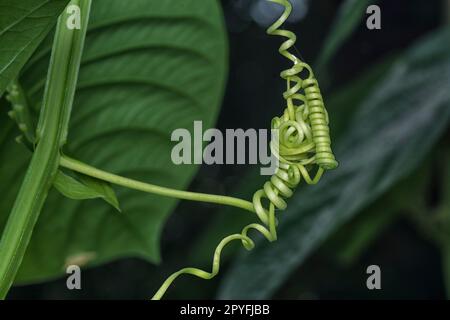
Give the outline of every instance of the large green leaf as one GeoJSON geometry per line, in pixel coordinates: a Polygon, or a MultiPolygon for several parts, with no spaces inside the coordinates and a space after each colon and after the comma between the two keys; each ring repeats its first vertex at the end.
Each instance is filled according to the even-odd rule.
{"type": "MultiPolygon", "coordinates": [[[[171,160],[171,134],[174,129],[185,128],[193,130],[193,120],[202,120],[204,127],[212,126],[215,120],[223,91],[226,72],[226,39],[221,12],[217,1],[189,0],[147,1],[97,0],[92,3],[92,12],[73,110],[68,142],[65,153],[100,168],[132,178],[181,189],[186,188],[196,171],[196,166],[175,166],[171,160]]],[[[99,200],[74,201],[66,199],[55,192],[51,194],[38,222],[18,277],[18,282],[38,281],[61,274],[65,263],[75,256],[89,256],[91,260],[85,262],[93,265],[124,256],[139,256],[155,263],[159,261],[159,238],[164,221],[177,203],[174,199],[159,197],[120,188],[116,188],[122,214],[115,213],[113,208],[99,200]]],[[[21,80],[35,111],[39,108],[50,44],[45,42],[25,68],[21,80]]],[[[7,212],[13,198],[12,194],[1,205],[1,212],[7,212]]],[[[15,173],[26,162],[15,159],[15,173]]],[[[0,162],[0,174],[4,165],[0,162]]]]}
{"type": "Polygon", "coordinates": [[[419,164],[447,126],[450,116],[450,92],[447,87],[450,80],[450,30],[447,28],[422,41],[411,49],[392,69],[362,105],[350,124],[345,135],[336,148],[337,158],[340,162],[340,168],[327,174],[318,186],[303,188],[289,202],[288,209],[280,216],[279,235],[278,241],[270,244],[259,241],[255,249],[239,258],[224,279],[219,295],[220,298],[231,298],[254,299],[268,298],[283,282],[295,268],[337,228],[384,193],[397,181],[409,173],[419,164]]]}
{"type": "Polygon", "coordinates": [[[14,79],[55,23],[59,15],[67,4],[69,0],[0,0],[0,96],[2,95],[10,81],[14,79]]]}

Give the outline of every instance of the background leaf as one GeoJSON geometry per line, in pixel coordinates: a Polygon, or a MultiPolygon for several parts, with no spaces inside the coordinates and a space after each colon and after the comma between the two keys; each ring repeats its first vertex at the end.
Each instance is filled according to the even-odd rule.
{"type": "Polygon", "coordinates": [[[1,97],[10,81],[14,79],[47,34],[55,24],[59,15],[67,4],[69,0],[0,0],[0,41],[1,45],[0,50],[0,95],[1,97]]]}
{"type": "MultiPolygon", "coordinates": [[[[211,126],[215,120],[223,91],[226,72],[226,38],[220,9],[216,1],[188,0],[184,1],[172,0],[158,1],[136,0],[129,2],[118,0],[95,0],[92,5],[90,25],[85,47],[69,133],[68,143],[65,153],[102,169],[132,178],[185,190],[196,171],[197,166],[175,166],[170,157],[173,144],[170,140],[171,131],[178,128],[192,130],[193,120],[202,120],[204,128],[211,126]]],[[[50,195],[36,228],[17,280],[19,283],[40,281],[61,274],[67,259],[87,253],[96,258],[89,261],[91,266],[123,256],[138,256],[155,263],[159,262],[159,238],[164,221],[176,204],[177,200],[149,195],[119,188],[117,194],[124,214],[115,214],[112,208],[101,201],[74,201],[66,199],[55,192],[50,195]]],[[[50,37],[36,53],[24,69],[21,81],[35,110],[39,109],[51,43],[50,37]]],[[[20,172],[27,163],[23,158],[16,158],[13,172],[20,172]]],[[[10,195],[1,205],[1,213],[7,212],[15,195],[10,195]]],[[[4,186],[14,180],[7,175],[4,186]]],[[[8,164],[0,163],[0,172],[8,164]]]]}
{"type": "Polygon", "coordinates": [[[254,250],[240,257],[226,276],[221,287],[219,298],[252,299],[268,298],[283,282],[292,270],[302,262],[312,250],[318,247],[328,235],[359,211],[374,201],[398,180],[404,177],[417,166],[436,141],[448,123],[450,116],[450,93],[447,88],[450,78],[450,30],[446,27],[412,48],[392,69],[365,101],[349,125],[351,129],[342,139],[336,149],[337,158],[340,162],[340,168],[327,174],[318,186],[301,189],[289,203],[288,209],[280,216],[279,239],[274,243],[260,242],[254,250]]]}
{"type": "Polygon", "coordinates": [[[325,44],[320,52],[316,65],[318,72],[324,68],[340,47],[358,26],[367,9],[368,5],[376,1],[362,0],[345,0],[341,6],[335,20],[332,25],[331,30],[325,41],[325,44]]]}
{"type": "Polygon", "coordinates": [[[430,162],[428,157],[421,166],[405,179],[403,179],[393,187],[375,202],[366,208],[348,223],[344,226],[338,229],[336,233],[327,240],[325,247],[328,243],[327,255],[336,257],[337,261],[342,265],[349,266],[356,263],[361,257],[380,237],[385,231],[405,215],[410,208],[421,208],[426,197],[426,188],[429,184],[430,180],[430,162]]]}

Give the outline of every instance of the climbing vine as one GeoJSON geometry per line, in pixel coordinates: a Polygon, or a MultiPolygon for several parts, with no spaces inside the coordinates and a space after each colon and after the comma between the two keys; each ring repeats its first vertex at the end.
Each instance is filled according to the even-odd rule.
{"type": "MultiPolygon", "coordinates": [[[[293,32],[281,29],[292,10],[289,0],[269,0],[284,7],[284,11],[280,18],[267,30],[267,34],[286,38],[279,48],[279,53],[293,63],[292,67],[281,72],[280,77],[286,81],[286,89],[283,94],[286,104],[283,114],[272,119],[271,127],[277,134],[270,144],[271,152],[279,161],[279,165],[275,172],[262,188],[254,193],[252,201],[225,196],[176,190],[127,178],[98,169],[63,154],[60,150],[66,141],[67,129],[87,22],[83,26],[83,31],[76,35],[59,24],[53,51],[49,78],[46,89],[46,98],[37,130],[30,116],[25,96],[19,82],[15,81],[8,87],[8,99],[11,103],[12,109],[9,114],[16,122],[22,133],[20,140],[34,153],[34,158],[38,158],[43,148],[47,146],[44,154],[47,158],[39,160],[29,174],[41,176],[40,183],[35,182],[36,193],[43,192],[45,195],[60,169],[90,177],[106,183],[110,183],[145,192],[168,197],[233,206],[254,213],[258,220],[244,227],[241,232],[227,236],[218,244],[213,257],[212,270],[208,272],[197,268],[185,268],[169,276],[152,298],[161,299],[174,280],[182,274],[190,274],[205,279],[211,279],[219,273],[221,253],[225,246],[235,240],[241,241],[245,249],[250,250],[256,245],[248,233],[253,230],[259,231],[269,242],[277,240],[277,227],[276,210],[284,210],[287,206],[287,199],[291,197],[302,180],[309,184],[317,184],[325,170],[337,168],[337,162],[332,152],[328,123],[328,116],[317,81],[310,66],[290,52],[296,41],[296,36],[293,32]],[[64,65],[62,76],[54,70],[58,64],[64,65]],[[43,171],[37,167],[42,163],[48,164],[43,171]],[[68,52],[60,52],[65,48],[73,49],[68,52]],[[58,106],[61,106],[62,110],[52,110],[58,106]],[[70,90],[64,90],[65,86],[69,86],[70,90]]],[[[1,244],[8,249],[2,252],[3,265],[0,265],[0,271],[4,271],[0,283],[3,295],[7,292],[13,280],[30,235],[30,230],[45,199],[44,195],[30,200],[21,200],[14,209],[1,244]],[[26,242],[21,236],[14,236],[11,230],[22,230],[27,236],[26,242]],[[14,220],[18,213],[19,220],[14,220]],[[29,208],[23,206],[29,204],[29,208]]],[[[70,3],[81,5],[84,14],[89,14],[90,0],[74,0],[70,3]]],[[[70,192],[63,193],[70,196],[70,192]]]]}
{"type": "Polygon", "coordinates": [[[255,244],[248,234],[250,230],[257,230],[271,243],[277,239],[275,209],[284,210],[287,206],[286,199],[292,196],[295,189],[302,179],[308,184],[316,184],[320,179],[324,171],[336,168],[338,164],[332,152],[328,123],[328,117],[318,85],[310,66],[288,51],[296,43],[296,35],[290,31],[280,29],[291,13],[292,8],[289,0],[268,0],[284,6],[284,11],[280,18],[266,31],[270,35],[275,35],[287,38],[282,44],[279,49],[280,54],[292,61],[294,66],[281,72],[281,77],[286,80],[287,88],[283,95],[287,105],[282,116],[273,118],[271,127],[278,132],[278,141],[271,140],[271,151],[279,159],[279,166],[275,174],[264,184],[263,188],[255,192],[253,196],[253,208],[259,220],[244,227],[241,233],[227,236],[217,246],[213,257],[212,270],[208,272],[195,268],[185,268],[171,275],[162,285],[152,299],[160,299],[174,280],[182,274],[191,274],[204,279],[210,279],[218,274],[220,267],[220,259],[223,248],[232,241],[240,240],[245,249],[250,250],[254,248],[255,244]],[[317,170],[313,178],[309,174],[316,166],[317,170]],[[269,201],[268,206],[264,206],[263,199],[269,201]],[[306,71],[306,76],[301,75],[306,71]]]}

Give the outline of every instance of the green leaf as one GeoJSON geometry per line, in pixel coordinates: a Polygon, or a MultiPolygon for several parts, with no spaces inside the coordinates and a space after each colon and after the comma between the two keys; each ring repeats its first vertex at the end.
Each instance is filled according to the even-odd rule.
{"type": "Polygon", "coordinates": [[[104,181],[84,175],[79,175],[80,181],[66,174],[59,170],[54,182],[54,187],[63,195],[71,199],[78,200],[101,198],[111,205],[120,212],[119,202],[110,184],[104,181]]]}
{"type": "MultiPolygon", "coordinates": [[[[39,142],[36,146],[25,176],[3,231],[0,243],[0,300],[5,298],[16,277],[31,238],[34,228],[53,182],[54,177],[58,170],[61,147],[65,145],[73,99],[76,89],[78,74],[88,22],[91,0],[72,0],[70,3],[78,6],[80,15],[84,17],[77,30],[67,28],[66,21],[70,15],[65,11],[58,19],[52,50],[42,109],[39,119],[39,142]]],[[[21,93],[19,91],[13,90],[13,95],[21,93]]],[[[19,125],[20,130],[24,130],[23,126],[19,125]]]]}
{"type": "MultiPolygon", "coordinates": [[[[227,46],[222,14],[217,1],[183,0],[148,1],[96,0],[92,5],[89,29],[79,76],[78,88],[75,97],[67,144],[64,153],[105,170],[131,178],[179,189],[186,189],[198,168],[194,165],[174,165],[171,159],[171,150],[175,143],[171,141],[171,133],[179,127],[193,131],[193,120],[202,120],[204,129],[213,125],[219,109],[226,77],[227,46]]],[[[178,202],[173,199],[156,196],[122,188],[116,189],[123,214],[114,214],[112,208],[102,201],[76,201],[65,198],[56,192],[51,193],[37,225],[17,279],[19,283],[42,281],[62,274],[67,258],[88,252],[95,256],[88,265],[96,265],[126,256],[138,256],[154,263],[160,262],[159,243],[160,233],[166,219],[178,202]]],[[[50,43],[45,41],[25,67],[21,82],[35,111],[39,108],[47,66],[50,43]]],[[[14,156],[14,163],[0,163],[0,174],[10,165],[18,173],[26,160],[14,156]]],[[[0,216],[8,211],[12,198],[8,197],[0,203],[0,216]]],[[[14,185],[14,177],[8,174],[2,186],[14,185]]],[[[1,154],[8,152],[2,149],[1,154]]]]}
{"type": "Polygon", "coordinates": [[[20,70],[25,64],[41,42],[56,23],[58,17],[68,2],[68,0],[0,0],[0,41],[1,45],[0,52],[0,97],[3,94],[8,84],[19,74],[20,70]]]}
{"type": "MultiPolygon", "coordinates": [[[[362,75],[334,93],[330,97],[326,99],[326,103],[331,121],[332,136],[335,141],[341,136],[343,131],[350,121],[348,114],[354,112],[358,106],[385,76],[396,60],[396,57],[390,56],[381,62],[369,67],[362,75]]],[[[213,252],[218,242],[228,235],[240,231],[242,227],[254,221],[254,217],[244,214],[231,207],[222,207],[214,216],[193,244],[191,249],[192,253],[189,261],[189,265],[203,265],[209,263],[213,252]]],[[[259,189],[267,180],[267,176],[263,176],[259,175],[259,168],[255,167],[247,171],[244,177],[240,183],[236,186],[230,195],[236,197],[243,199],[251,199],[255,191],[259,189]]],[[[231,258],[236,251],[242,248],[239,244],[235,245],[231,244],[232,248],[228,248],[222,253],[221,262],[226,263],[227,259],[231,258]]]]}
{"type": "MultiPolygon", "coordinates": [[[[425,161],[421,168],[408,177],[395,185],[388,193],[381,197],[373,204],[364,210],[351,221],[341,228],[331,237],[327,241],[325,248],[328,243],[327,253],[332,256],[335,256],[340,263],[344,265],[352,265],[382,233],[389,226],[399,218],[401,213],[407,212],[413,208],[422,208],[425,201],[427,189],[429,185],[431,164],[430,161],[425,161]]],[[[426,158],[429,160],[430,156],[426,158]]]]}
{"type": "Polygon", "coordinates": [[[357,78],[339,89],[326,100],[326,105],[332,121],[330,124],[331,132],[335,141],[340,138],[343,132],[348,125],[352,118],[347,115],[354,113],[370,92],[371,93],[390,70],[392,66],[397,60],[397,56],[388,56],[381,62],[370,66],[357,78]]]}
{"type": "Polygon", "coordinates": [[[335,20],[332,25],[330,34],[327,37],[324,45],[317,60],[316,67],[318,71],[324,68],[337,51],[358,26],[364,15],[368,6],[374,3],[374,1],[366,0],[346,0],[340,7],[335,20]]]}
{"type": "Polygon", "coordinates": [[[400,179],[407,175],[418,166],[448,125],[450,114],[450,92],[447,87],[450,80],[450,30],[446,28],[423,40],[407,52],[363,103],[349,126],[345,135],[336,147],[337,158],[340,162],[340,166],[337,170],[327,173],[318,186],[302,188],[289,202],[287,210],[281,215],[277,242],[269,243],[258,241],[256,248],[238,259],[225,277],[219,293],[219,298],[252,299],[263,299],[271,296],[295,268],[335,230],[383,194],[400,179]]]}

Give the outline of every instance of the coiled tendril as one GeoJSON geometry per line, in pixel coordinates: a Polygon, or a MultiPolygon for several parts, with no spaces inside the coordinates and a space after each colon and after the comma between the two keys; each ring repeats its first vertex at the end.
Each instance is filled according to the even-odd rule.
{"type": "Polygon", "coordinates": [[[281,77],[286,80],[287,88],[283,95],[287,105],[282,116],[273,118],[271,127],[278,132],[278,139],[272,140],[270,145],[272,153],[279,159],[279,166],[273,176],[264,184],[263,188],[255,192],[253,199],[254,210],[260,221],[246,226],[241,233],[228,236],[221,241],[215,250],[211,273],[197,268],[185,268],[171,275],[154,295],[153,299],[160,299],[174,280],[182,274],[191,274],[204,279],[210,279],[219,273],[221,252],[226,245],[235,240],[240,240],[247,250],[253,249],[255,245],[253,240],[248,236],[248,232],[253,229],[258,231],[269,241],[277,240],[275,209],[284,210],[287,206],[286,199],[292,196],[295,189],[302,179],[308,184],[314,184],[319,181],[324,171],[336,168],[338,164],[332,152],[328,123],[328,116],[317,81],[310,66],[288,51],[296,43],[296,35],[290,31],[280,29],[291,13],[292,7],[288,0],[267,0],[284,6],[284,11],[280,18],[267,30],[267,34],[281,36],[288,39],[279,47],[279,53],[294,63],[292,67],[281,72],[281,77]],[[314,165],[319,166],[313,179],[310,175],[310,172],[314,165]],[[268,202],[266,207],[262,202],[268,202]],[[307,75],[302,77],[303,72],[307,75]]]}

